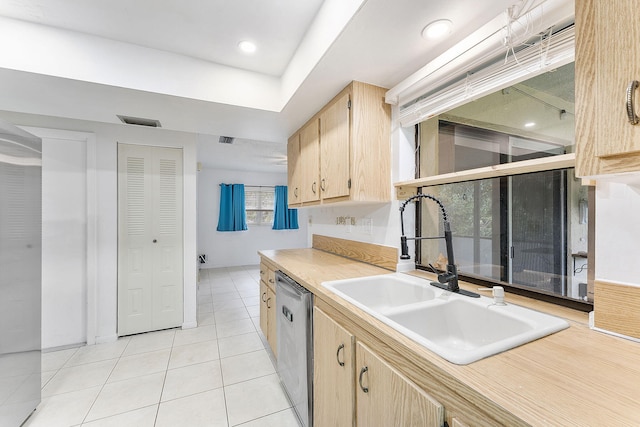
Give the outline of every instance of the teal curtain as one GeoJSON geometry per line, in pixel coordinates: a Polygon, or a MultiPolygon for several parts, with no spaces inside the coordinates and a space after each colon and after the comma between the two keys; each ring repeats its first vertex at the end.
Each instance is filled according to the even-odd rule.
{"type": "Polygon", "coordinates": [[[222,232],[229,231],[236,231],[247,230],[245,204],[244,184],[220,184],[220,205],[219,218],[217,230],[222,232]]]}
{"type": "Polygon", "coordinates": [[[287,186],[275,186],[275,197],[274,220],[272,229],[276,230],[287,229],[299,229],[298,220],[298,214],[297,209],[288,209],[287,201],[288,197],[287,192],[287,186]]]}
{"type": "Polygon", "coordinates": [[[244,184],[233,184],[232,190],[233,192],[233,207],[234,223],[235,231],[243,230],[247,230],[246,216],[245,203],[245,197],[244,184]]]}

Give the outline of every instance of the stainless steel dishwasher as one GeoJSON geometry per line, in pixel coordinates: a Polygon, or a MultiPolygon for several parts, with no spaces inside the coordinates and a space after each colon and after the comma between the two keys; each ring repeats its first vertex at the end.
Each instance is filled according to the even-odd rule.
{"type": "Polygon", "coordinates": [[[280,379],[297,416],[302,426],[309,427],[313,426],[313,347],[312,324],[312,294],[306,289],[280,271],[276,271],[276,278],[277,356],[277,368],[280,379]]]}

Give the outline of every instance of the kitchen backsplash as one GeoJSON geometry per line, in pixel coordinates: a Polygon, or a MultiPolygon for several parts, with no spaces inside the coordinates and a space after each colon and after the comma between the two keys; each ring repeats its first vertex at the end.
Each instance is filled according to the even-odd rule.
{"type": "Polygon", "coordinates": [[[596,234],[595,238],[596,254],[595,277],[597,279],[627,284],[640,287],[640,232],[640,173],[617,176],[597,181],[596,194],[596,234]]]}

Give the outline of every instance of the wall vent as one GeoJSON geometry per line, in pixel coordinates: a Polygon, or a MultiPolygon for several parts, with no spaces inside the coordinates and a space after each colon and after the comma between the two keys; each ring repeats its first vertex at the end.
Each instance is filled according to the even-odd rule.
{"type": "Polygon", "coordinates": [[[154,127],[158,128],[162,126],[159,120],[143,118],[134,117],[121,115],[116,115],[123,123],[133,125],[150,127],[154,127]]]}
{"type": "Polygon", "coordinates": [[[224,136],[220,136],[219,139],[219,143],[228,144],[232,144],[234,140],[234,138],[232,137],[224,136]]]}

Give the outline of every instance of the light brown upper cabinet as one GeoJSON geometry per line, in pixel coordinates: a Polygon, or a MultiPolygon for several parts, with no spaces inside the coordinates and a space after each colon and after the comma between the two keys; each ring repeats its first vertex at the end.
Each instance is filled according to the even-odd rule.
{"type": "Polygon", "coordinates": [[[311,121],[289,138],[287,149],[288,159],[288,205],[299,205],[302,203],[312,203],[320,201],[320,189],[319,184],[320,162],[319,125],[318,121],[311,121]]]}
{"type": "Polygon", "coordinates": [[[300,206],[340,202],[390,202],[391,173],[390,130],[390,106],[383,101],[386,89],[354,81],[345,88],[288,140],[288,169],[289,205],[300,206]]]}
{"type": "Polygon", "coordinates": [[[639,112],[640,88],[636,88],[634,82],[640,81],[640,27],[637,21],[640,0],[601,1],[593,0],[576,0],[576,84],[576,174],[582,177],[640,170],[640,123],[632,124],[639,112]]]}
{"type": "Polygon", "coordinates": [[[299,164],[300,160],[300,134],[297,132],[289,138],[287,148],[287,162],[288,166],[287,170],[288,174],[288,205],[297,205],[301,203],[301,168],[299,164]]]}
{"type": "Polygon", "coordinates": [[[349,105],[350,99],[350,93],[343,93],[340,97],[323,111],[320,116],[321,164],[321,192],[323,200],[339,197],[349,196],[350,184],[350,172],[349,163],[350,157],[349,130],[350,109],[349,105]]]}
{"type": "Polygon", "coordinates": [[[319,135],[319,125],[317,121],[306,124],[300,131],[300,164],[302,167],[300,171],[302,184],[301,191],[301,202],[305,203],[312,202],[320,201],[319,177],[320,154],[319,135]]]}

